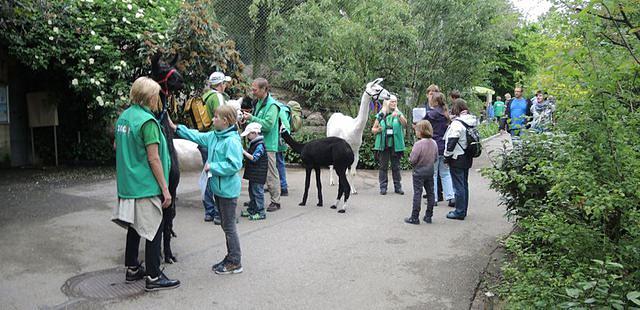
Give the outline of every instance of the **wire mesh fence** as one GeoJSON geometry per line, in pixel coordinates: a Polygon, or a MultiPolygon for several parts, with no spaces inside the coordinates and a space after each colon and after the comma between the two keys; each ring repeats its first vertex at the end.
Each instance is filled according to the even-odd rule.
{"type": "Polygon", "coordinates": [[[272,54],[273,46],[274,30],[270,28],[269,18],[274,14],[285,15],[297,6],[306,1],[302,0],[278,0],[274,1],[254,0],[214,0],[214,8],[218,21],[230,39],[235,41],[237,49],[240,53],[242,61],[247,65],[247,73],[251,76],[270,76],[275,69],[272,54]]]}

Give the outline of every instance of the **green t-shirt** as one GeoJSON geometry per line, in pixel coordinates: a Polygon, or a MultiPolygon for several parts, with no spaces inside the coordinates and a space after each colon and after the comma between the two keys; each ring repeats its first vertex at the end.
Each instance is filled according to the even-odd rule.
{"type": "Polygon", "coordinates": [[[505,107],[505,103],[502,101],[496,101],[494,104],[494,112],[496,117],[501,117],[504,115],[506,106],[505,107]]]}
{"type": "Polygon", "coordinates": [[[159,144],[160,142],[160,132],[158,126],[156,125],[154,120],[149,120],[143,124],[142,129],[141,127],[142,136],[145,146],[151,145],[152,144],[159,144]]]}

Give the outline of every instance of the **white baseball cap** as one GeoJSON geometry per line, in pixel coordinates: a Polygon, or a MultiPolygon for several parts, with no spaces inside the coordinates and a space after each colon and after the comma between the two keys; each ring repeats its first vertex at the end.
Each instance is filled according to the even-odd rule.
{"type": "Polygon", "coordinates": [[[226,76],[224,73],[220,72],[213,72],[209,77],[208,81],[213,85],[217,85],[223,82],[227,82],[231,81],[231,77],[230,76],[226,76]]]}
{"type": "Polygon", "coordinates": [[[248,124],[244,131],[242,132],[241,136],[244,137],[253,132],[256,133],[261,133],[261,125],[258,123],[254,122],[249,124],[248,124]]]}

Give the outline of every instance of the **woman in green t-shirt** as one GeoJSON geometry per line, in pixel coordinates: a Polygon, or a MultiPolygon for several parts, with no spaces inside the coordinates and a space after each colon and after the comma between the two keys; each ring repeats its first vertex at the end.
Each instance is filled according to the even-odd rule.
{"type": "Polygon", "coordinates": [[[397,107],[397,98],[392,95],[390,99],[384,101],[382,109],[376,116],[372,130],[375,135],[375,142],[374,149],[377,153],[380,164],[379,172],[380,194],[386,196],[388,181],[388,173],[389,161],[391,161],[392,174],[394,185],[394,192],[401,195],[405,194],[401,185],[400,162],[405,148],[404,141],[404,127],[407,123],[406,118],[397,107]]]}

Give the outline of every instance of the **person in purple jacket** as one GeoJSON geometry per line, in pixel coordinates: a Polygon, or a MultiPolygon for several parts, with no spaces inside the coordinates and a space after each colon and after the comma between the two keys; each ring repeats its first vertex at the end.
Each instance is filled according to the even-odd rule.
{"type": "Polygon", "coordinates": [[[438,147],[438,157],[434,165],[434,187],[435,197],[437,197],[438,189],[438,176],[440,176],[444,197],[448,202],[448,206],[455,206],[455,194],[453,188],[451,176],[448,166],[444,164],[444,151],[445,145],[444,136],[451,121],[446,103],[443,94],[439,92],[434,92],[429,96],[428,109],[424,119],[429,121],[433,128],[433,139],[435,140],[438,147]]]}

